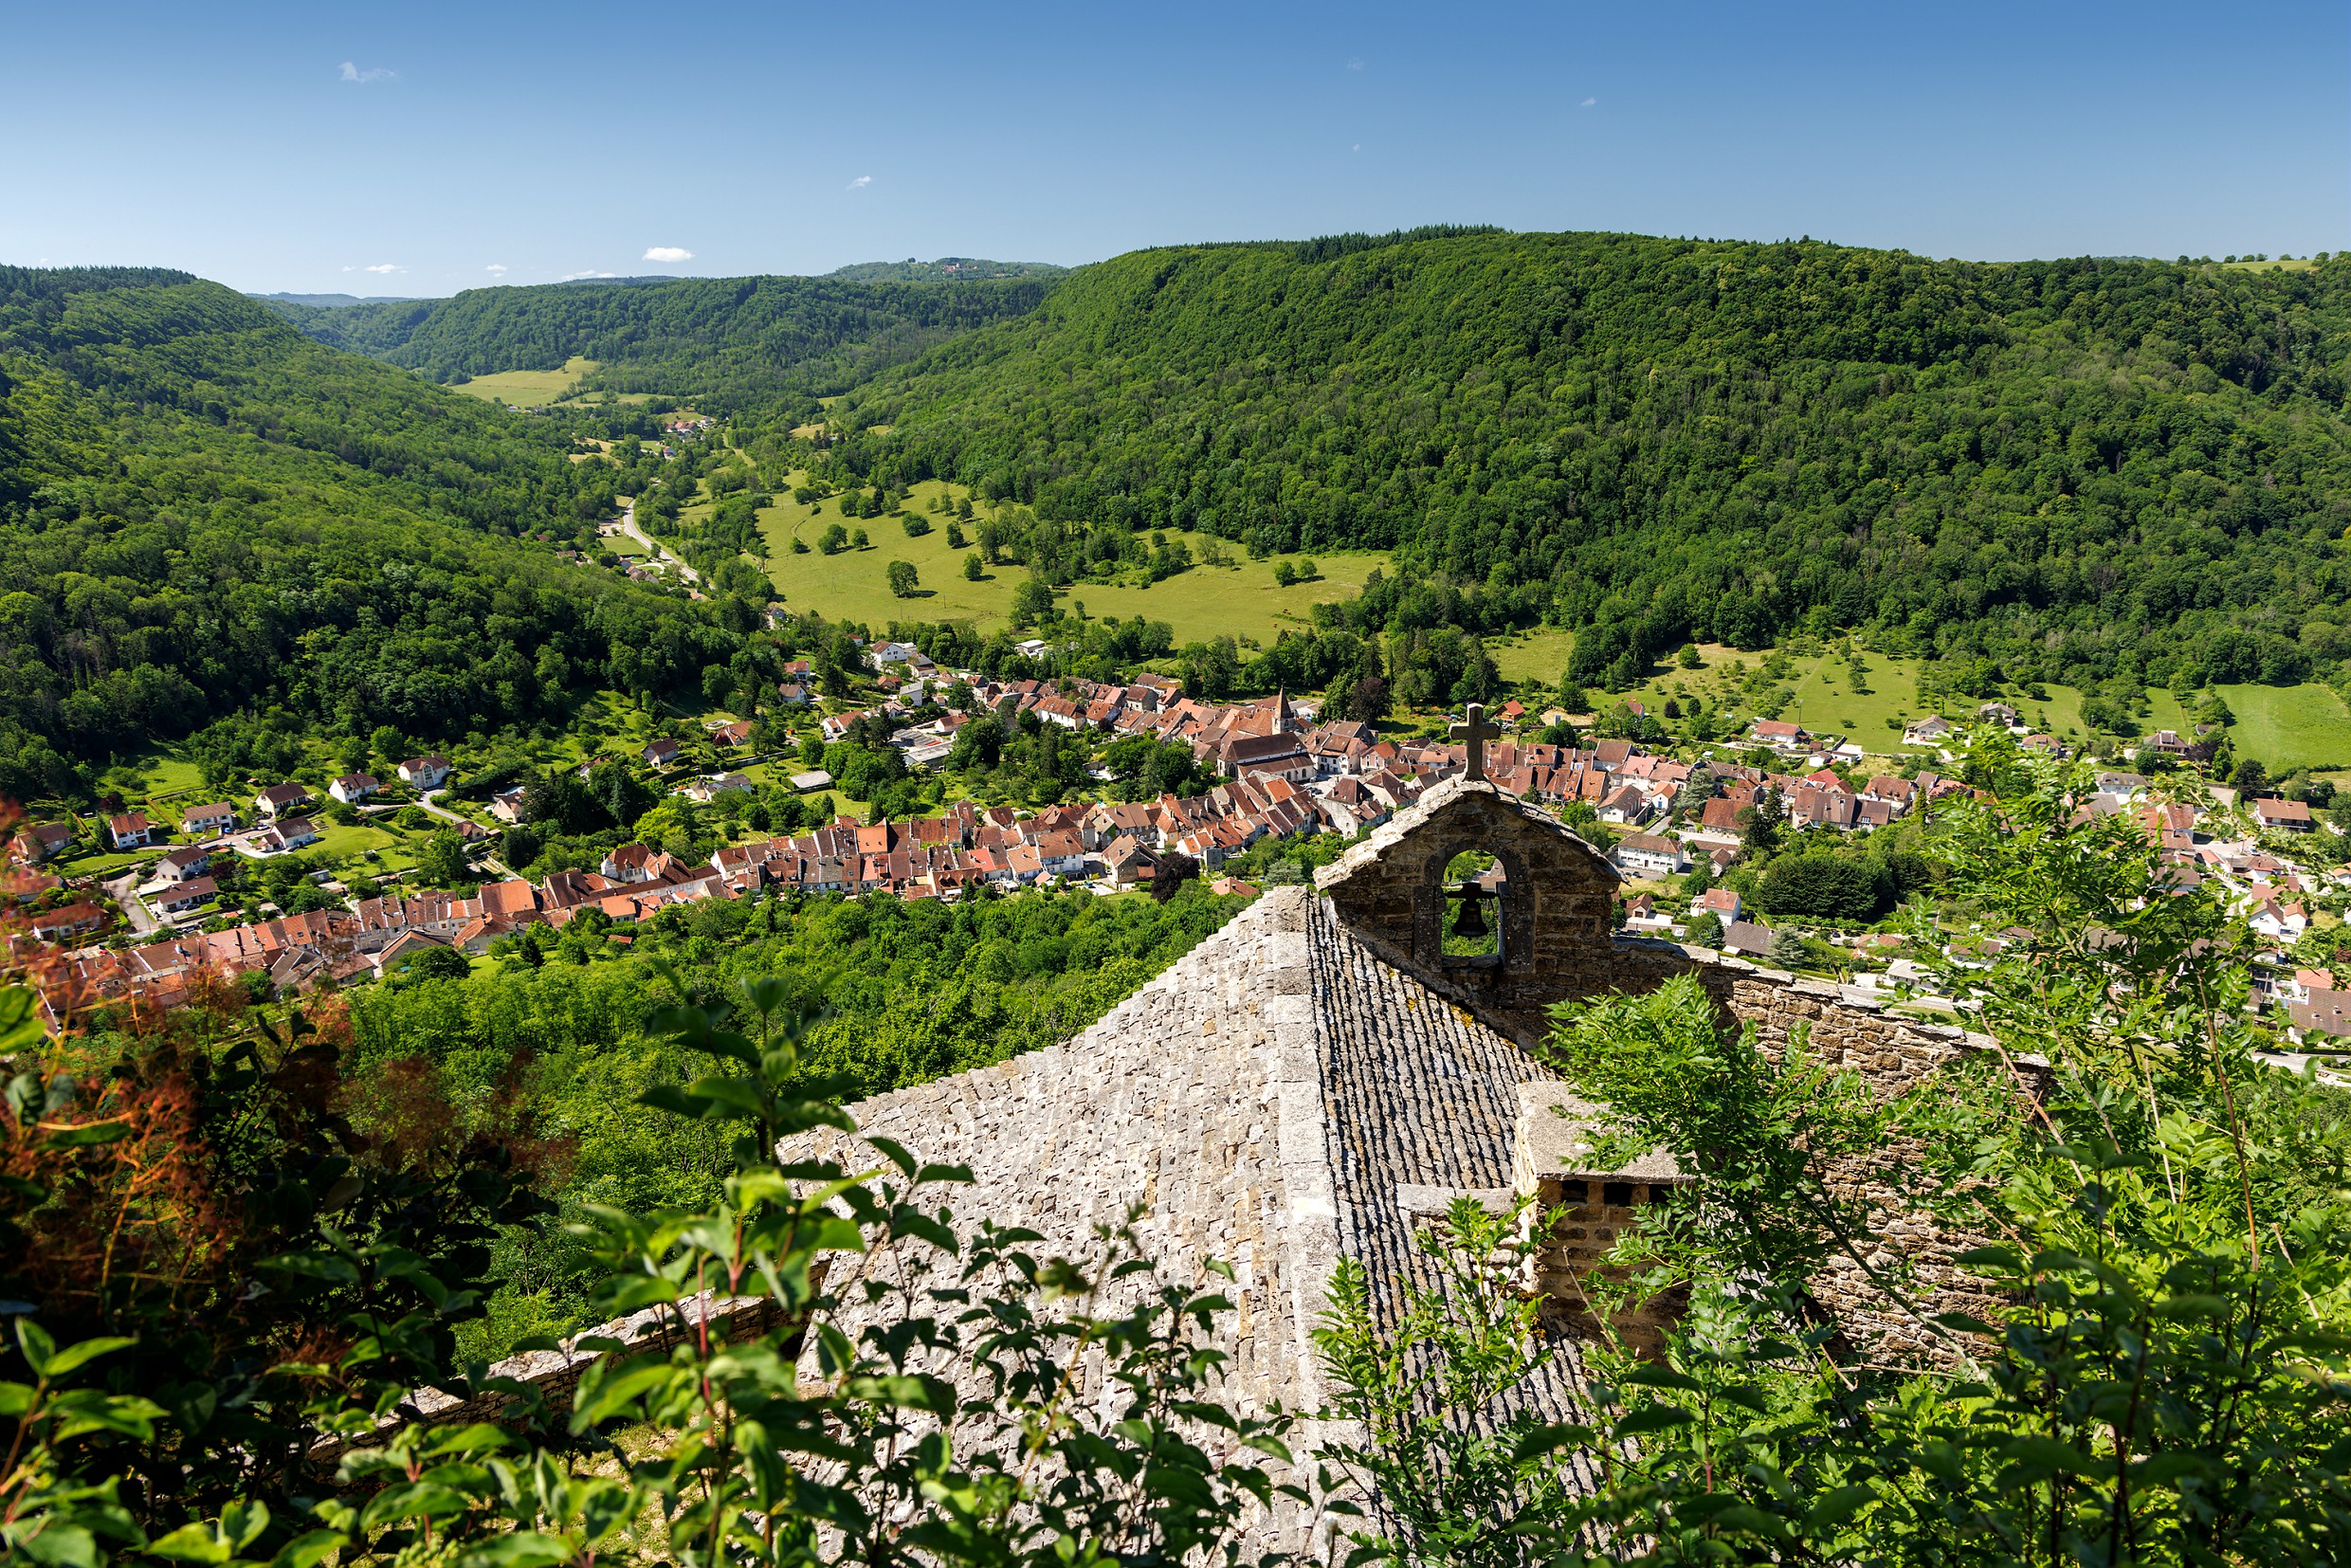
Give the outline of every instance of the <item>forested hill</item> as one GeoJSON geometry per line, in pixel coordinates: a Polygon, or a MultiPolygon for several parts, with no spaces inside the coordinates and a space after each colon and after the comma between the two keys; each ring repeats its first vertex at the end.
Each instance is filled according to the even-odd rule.
{"type": "Polygon", "coordinates": [[[1756,647],[1792,629],[1871,626],[1894,651],[1990,652],[2024,680],[2066,670],[2171,680],[2302,679],[2313,657],[2340,656],[2347,577],[2339,539],[2351,517],[2343,356],[2351,351],[2351,259],[2294,272],[2100,261],[1983,265],[1814,244],[1692,243],[1601,234],[1470,236],[1138,251],[1070,275],[1028,317],[968,336],[881,377],[850,403],[856,423],[895,427],[851,445],[847,461],[880,475],[952,474],[1063,520],[1198,527],[1276,551],[1392,545],[1411,576],[1443,583],[1358,607],[1358,618],[1490,626],[1540,618],[1599,629],[1577,641],[1583,674],[1696,637],[1756,647]]]}
{"type": "Polygon", "coordinates": [[[418,305],[364,305],[335,309],[280,305],[280,312],[319,340],[370,353],[444,382],[505,371],[558,369],[577,356],[598,363],[589,386],[621,392],[661,392],[723,409],[785,398],[831,395],[954,337],[1033,309],[1052,280],[1040,276],[921,283],[788,277],[495,287],[418,305]]]}
{"type": "Polygon", "coordinates": [[[177,272],[0,268],[0,794],[25,799],[62,788],[69,763],[182,734],[241,710],[283,703],[307,725],[348,735],[386,723],[422,738],[555,717],[578,687],[602,684],[616,659],[655,686],[691,676],[738,640],[705,609],[564,563],[516,535],[570,540],[612,504],[601,465],[569,464],[562,435],[381,364],[315,345],[248,299],[177,272]]]}
{"type": "Polygon", "coordinates": [[[825,276],[845,281],[948,282],[1019,277],[1050,278],[1065,273],[1068,269],[1049,263],[1008,263],[963,257],[943,257],[928,264],[916,261],[855,264],[837,268],[825,276]]]}

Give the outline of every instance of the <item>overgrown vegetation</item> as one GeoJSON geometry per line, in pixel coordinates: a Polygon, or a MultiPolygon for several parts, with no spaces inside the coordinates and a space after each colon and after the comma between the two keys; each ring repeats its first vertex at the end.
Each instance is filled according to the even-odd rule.
{"type": "MultiPolygon", "coordinates": [[[[2323,1563],[2340,1560],[2351,1518],[2351,1274],[2343,1244],[2351,1136],[2339,1091],[2263,1067],[2242,1002],[2248,969],[2208,893],[2160,896],[2155,850],[2118,819],[2076,819],[2066,795],[2084,782],[2043,770],[1954,825],[1958,892],[2026,937],[1990,967],[1958,973],[2002,1046],[1889,1102],[1812,1052],[1801,1032],[1779,1053],[1730,1033],[1692,982],[1561,1011],[1553,1051],[1572,1085],[1606,1106],[1599,1159],[1666,1148],[1695,1180],[1627,1236],[1589,1286],[1604,1306],[1679,1289],[1688,1304],[1652,1355],[1604,1340],[1566,1367],[1583,1420],[1509,1413],[1526,1378],[1563,1370],[1522,1291],[1519,1217],[1457,1203],[1395,1332],[1378,1328],[1358,1273],[1340,1268],[1321,1340],[1336,1425],[1310,1465],[1290,1466],[1291,1413],[1231,1410],[1214,1380],[1228,1304],[1212,1283],[1154,1272],[1130,1224],[1066,1260],[945,1206],[958,1177],[877,1138],[857,1162],[775,1163],[780,1136],[847,1123],[838,1101],[871,1085],[834,1074],[810,1008],[843,989],[829,975],[746,977],[791,943],[677,974],[590,962],[582,976],[635,977],[609,1009],[574,994],[534,1024],[587,1038],[624,1007],[652,1003],[638,1074],[578,1090],[637,1126],[636,1188],[608,1180],[565,1236],[592,1316],[652,1307],[682,1328],[674,1346],[606,1354],[564,1415],[526,1390],[499,1425],[431,1424],[396,1401],[409,1387],[477,1391],[491,1230],[531,1220],[533,1180],[567,1145],[497,1048],[353,1075],[370,1031],[503,993],[421,980],[349,1033],[337,1009],[258,1030],[239,996],[208,997],[193,1032],[167,1041],[45,1041],[25,990],[0,991],[0,1049],[8,1052],[5,1287],[13,1311],[6,1541],[31,1560],[96,1564],[142,1557],[306,1568],[329,1555],[437,1555],[474,1568],[611,1559],[989,1564],[1230,1558],[1254,1506],[1288,1496],[1336,1512],[1359,1562],[2323,1563]],[[1874,1253],[1889,1221],[1921,1209],[1991,1240],[1959,1261],[1991,1287],[1993,1321],[1918,1321],[1956,1354],[1951,1372],[1921,1377],[1860,1359],[1820,1300],[1830,1261],[1874,1253]],[[766,1323],[704,1334],[683,1307],[710,1286],[772,1303],[766,1323]],[[1838,1176],[1853,1158],[1900,1164],[1879,1194],[1838,1176]],[[330,1481],[298,1466],[323,1434],[346,1445],[330,1481]],[[2016,1066],[2027,1050],[2050,1060],[2036,1095],[2016,1066]]],[[[1026,902],[938,912],[934,940],[1055,911],[1026,902]]],[[[1867,1256],[1884,1311],[1921,1311],[1899,1258],[1867,1256]]]]}

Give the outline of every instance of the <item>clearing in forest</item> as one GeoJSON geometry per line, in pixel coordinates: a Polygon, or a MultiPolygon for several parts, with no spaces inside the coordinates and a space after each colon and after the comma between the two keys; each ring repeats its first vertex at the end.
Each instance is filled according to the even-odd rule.
{"type": "Polygon", "coordinates": [[[561,369],[538,371],[511,371],[479,376],[452,385],[451,390],[486,400],[519,407],[540,407],[559,401],[598,367],[596,362],[574,356],[561,369]]]}

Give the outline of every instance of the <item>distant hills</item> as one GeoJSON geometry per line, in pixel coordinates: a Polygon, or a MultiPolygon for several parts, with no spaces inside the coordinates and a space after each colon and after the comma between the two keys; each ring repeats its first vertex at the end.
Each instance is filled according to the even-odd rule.
{"type": "Polygon", "coordinates": [[[589,390],[669,392],[719,410],[788,399],[812,410],[813,399],[838,393],[960,334],[1032,310],[1062,270],[1038,264],[947,260],[930,264],[866,264],[863,276],[588,280],[470,290],[447,300],[319,305],[282,295],[259,300],[319,342],[384,359],[446,383],[506,371],[556,369],[579,356],[597,362],[589,390]],[[888,275],[911,266],[925,275],[909,279],[888,275]]]}
{"type": "Polygon", "coordinates": [[[1069,269],[1045,263],[1008,263],[971,258],[946,257],[925,264],[910,258],[903,262],[875,262],[843,266],[826,276],[851,282],[964,282],[1007,278],[1048,278],[1062,275],[1069,269]]]}
{"type": "Polygon", "coordinates": [[[862,275],[480,289],[446,301],[320,309],[273,301],[310,333],[443,379],[592,358],[599,387],[672,393],[769,423],[796,423],[828,394],[857,434],[830,461],[865,483],[950,476],[1060,526],[1198,529],[1273,553],[1386,548],[1401,570],[1343,612],[1358,629],[1577,628],[1573,675],[1599,684],[1694,640],[1747,647],[1856,630],[1882,651],[1932,660],[1981,686],[1991,672],[2133,694],[2145,686],[2351,677],[2351,257],[2275,270],[2105,258],[1988,264],[1814,243],[1693,242],[1604,233],[1522,234],[1452,227],[1397,233],[1161,247],[1071,270],[964,280],[957,259],[846,268],[862,275]],[[875,272],[957,265],[956,281],[875,272]]]}
{"type": "Polygon", "coordinates": [[[340,293],[319,294],[281,293],[250,294],[246,297],[268,302],[279,302],[323,309],[340,309],[363,305],[411,303],[416,297],[358,297],[340,293]]]}

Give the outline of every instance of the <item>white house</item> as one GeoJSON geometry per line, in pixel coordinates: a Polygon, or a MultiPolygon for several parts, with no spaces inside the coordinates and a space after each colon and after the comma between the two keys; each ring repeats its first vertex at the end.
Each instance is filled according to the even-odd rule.
{"type": "Polygon", "coordinates": [[[444,755],[432,754],[399,762],[396,772],[403,783],[420,791],[438,789],[452,770],[452,760],[444,755]]]}
{"type": "Polygon", "coordinates": [[[222,802],[194,807],[183,814],[183,830],[191,837],[200,838],[217,837],[235,830],[237,824],[236,811],[229,803],[222,802]]]}
{"type": "Polygon", "coordinates": [[[1683,848],[1678,842],[1654,835],[1632,833],[1620,840],[1613,848],[1610,858],[1621,870],[1641,875],[1668,876],[1684,871],[1688,865],[1683,848]]]}

